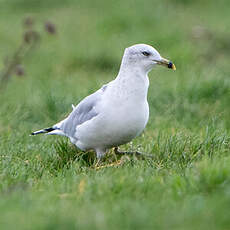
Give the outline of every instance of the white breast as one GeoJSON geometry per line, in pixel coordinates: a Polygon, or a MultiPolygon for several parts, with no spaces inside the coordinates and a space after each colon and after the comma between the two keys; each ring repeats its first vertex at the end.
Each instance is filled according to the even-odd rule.
{"type": "Polygon", "coordinates": [[[99,110],[99,115],[91,120],[77,127],[76,132],[76,137],[79,141],[82,147],[84,144],[84,149],[98,148],[99,147],[107,148],[120,145],[126,143],[130,141],[142,132],[146,125],[149,117],[149,107],[147,101],[147,89],[139,91],[139,87],[131,87],[130,90],[126,88],[122,88],[123,84],[115,87],[111,84],[107,89],[107,91],[103,97],[102,103],[97,106],[98,112],[99,110]]]}

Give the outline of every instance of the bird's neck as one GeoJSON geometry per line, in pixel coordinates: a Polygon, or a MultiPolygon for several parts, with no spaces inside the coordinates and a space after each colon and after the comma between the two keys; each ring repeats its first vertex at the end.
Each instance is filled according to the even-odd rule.
{"type": "Polygon", "coordinates": [[[122,63],[120,69],[119,73],[115,81],[117,85],[121,90],[120,91],[124,97],[128,97],[132,98],[137,101],[140,100],[140,101],[147,100],[147,95],[149,83],[149,81],[147,73],[140,68],[135,66],[130,66],[126,63],[122,63]]]}

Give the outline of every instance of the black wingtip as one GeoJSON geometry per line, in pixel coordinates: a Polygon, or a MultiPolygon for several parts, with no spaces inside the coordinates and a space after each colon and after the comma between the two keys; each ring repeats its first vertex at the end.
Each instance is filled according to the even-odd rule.
{"type": "Polygon", "coordinates": [[[52,127],[44,129],[45,132],[50,132],[56,129],[53,128],[52,127]]]}
{"type": "Polygon", "coordinates": [[[37,131],[31,133],[30,136],[38,135],[39,134],[48,133],[56,129],[53,128],[51,127],[49,128],[48,128],[37,131]]]}

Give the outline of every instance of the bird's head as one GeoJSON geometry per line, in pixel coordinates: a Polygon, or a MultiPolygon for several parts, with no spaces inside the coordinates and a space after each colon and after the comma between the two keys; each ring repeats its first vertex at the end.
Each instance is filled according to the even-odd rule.
{"type": "Polygon", "coordinates": [[[145,71],[148,72],[155,66],[157,65],[161,65],[171,69],[176,70],[176,68],[174,64],[170,61],[162,57],[161,56],[158,51],[151,46],[144,44],[137,44],[132,46],[125,49],[125,51],[123,61],[127,64],[132,66],[130,67],[139,67],[145,71]]]}

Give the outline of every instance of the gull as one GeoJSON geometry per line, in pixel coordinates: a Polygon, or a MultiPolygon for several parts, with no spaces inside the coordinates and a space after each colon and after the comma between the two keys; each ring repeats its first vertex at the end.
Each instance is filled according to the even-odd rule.
{"type": "Polygon", "coordinates": [[[35,135],[45,133],[51,135],[59,135],[68,137],[73,144],[83,151],[94,150],[99,160],[106,154],[108,150],[115,147],[115,151],[118,146],[125,144],[129,142],[143,131],[149,119],[149,107],[147,97],[149,82],[148,74],[153,67],[160,65],[175,70],[176,68],[172,62],[162,57],[156,49],[149,45],[143,44],[137,44],[127,48],[126,47],[122,60],[119,72],[116,78],[107,84],[102,86],[99,90],[83,99],[77,106],[72,105],[72,112],[63,120],[49,128],[46,128],[32,133],[31,135],[35,135]]]}

